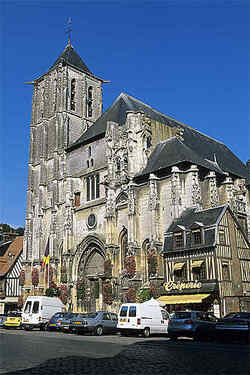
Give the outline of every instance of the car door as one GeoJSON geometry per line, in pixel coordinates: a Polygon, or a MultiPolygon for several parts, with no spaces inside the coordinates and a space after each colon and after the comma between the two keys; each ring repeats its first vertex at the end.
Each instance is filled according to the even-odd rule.
{"type": "Polygon", "coordinates": [[[205,338],[208,338],[213,336],[215,331],[215,327],[217,319],[212,313],[207,312],[203,312],[201,313],[197,313],[197,318],[196,316],[197,322],[197,329],[196,331],[205,338]]]}
{"type": "Polygon", "coordinates": [[[163,333],[164,334],[168,332],[168,327],[169,317],[169,313],[166,311],[165,310],[161,310],[161,314],[162,316],[160,328],[160,333],[163,333]]]}
{"type": "Polygon", "coordinates": [[[102,318],[102,324],[104,332],[108,333],[112,331],[113,327],[113,322],[111,318],[111,315],[112,314],[104,312],[106,313],[103,313],[102,318]]]}
{"type": "Polygon", "coordinates": [[[117,314],[113,313],[111,313],[112,325],[112,331],[115,332],[116,332],[118,320],[118,318],[117,314]]]}

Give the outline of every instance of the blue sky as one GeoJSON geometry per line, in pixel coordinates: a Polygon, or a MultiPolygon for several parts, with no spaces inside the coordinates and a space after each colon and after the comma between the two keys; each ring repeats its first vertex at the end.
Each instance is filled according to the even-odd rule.
{"type": "Polygon", "coordinates": [[[24,226],[25,219],[30,116],[31,118],[32,86],[23,84],[38,77],[47,71],[64,49],[67,39],[65,32],[68,18],[72,17],[72,45],[92,72],[103,79],[113,81],[104,86],[104,111],[122,91],[141,100],[162,112],[179,120],[226,144],[244,163],[250,158],[249,126],[250,108],[250,6],[249,0],[210,0],[98,1],[6,1],[0,0],[0,68],[1,83],[0,88],[1,137],[0,174],[0,222],[5,222],[15,227],[24,226]]]}

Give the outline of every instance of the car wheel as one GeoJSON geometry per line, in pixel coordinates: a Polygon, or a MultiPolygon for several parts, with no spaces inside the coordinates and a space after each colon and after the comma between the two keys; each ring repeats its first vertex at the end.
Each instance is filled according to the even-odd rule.
{"type": "Polygon", "coordinates": [[[31,326],[26,326],[23,328],[27,331],[30,331],[34,328],[31,326]]]}
{"type": "Polygon", "coordinates": [[[147,338],[150,336],[150,329],[148,328],[144,328],[143,333],[144,337],[147,338]]]}
{"type": "Polygon", "coordinates": [[[178,336],[174,335],[168,334],[169,339],[172,340],[177,340],[178,338],[178,336]]]}
{"type": "Polygon", "coordinates": [[[103,333],[103,327],[101,326],[97,326],[95,330],[95,334],[98,336],[101,336],[103,333]]]}

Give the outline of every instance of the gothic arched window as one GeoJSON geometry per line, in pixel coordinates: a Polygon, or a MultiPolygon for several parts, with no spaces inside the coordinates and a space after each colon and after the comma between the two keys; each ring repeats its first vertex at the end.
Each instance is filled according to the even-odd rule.
{"type": "Polygon", "coordinates": [[[88,89],[88,100],[87,104],[88,108],[88,117],[92,117],[93,109],[92,105],[93,97],[93,88],[91,85],[88,89]]]}
{"type": "Polygon", "coordinates": [[[75,102],[76,86],[76,81],[77,80],[73,79],[71,81],[71,92],[70,105],[70,109],[73,111],[75,111],[75,102]]]}
{"type": "Polygon", "coordinates": [[[124,228],[121,234],[121,264],[122,268],[125,268],[125,259],[128,253],[128,236],[126,228],[124,228]]]}

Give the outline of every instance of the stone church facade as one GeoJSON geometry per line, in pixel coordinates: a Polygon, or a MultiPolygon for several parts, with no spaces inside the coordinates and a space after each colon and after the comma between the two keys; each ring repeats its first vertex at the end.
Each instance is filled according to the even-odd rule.
{"type": "MultiPolygon", "coordinates": [[[[26,220],[23,252],[25,279],[23,294],[42,294],[53,284],[65,291],[65,304],[75,311],[87,311],[101,309],[117,310],[123,301],[143,300],[143,296],[152,295],[157,298],[166,294],[166,282],[177,281],[174,271],[168,272],[170,263],[174,265],[173,250],[177,260],[187,252],[189,258],[208,247],[205,242],[196,243],[192,250],[184,245],[175,249],[173,243],[169,248],[167,239],[173,225],[189,209],[201,214],[203,223],[195,220],[179,226],[189,233],[198,224],[204,228],[213,209],[224,206],[232,222],[231,227],[236,228],[243,242],[241,259],[237,251],[230,255],[230,274],[235,256],[241,264],[237,269],[237,281],[241,286],[238,296],[250,296],[250,252],[249,245],[250,223],[250,163],[244,164],[223,144],[123,93],[115,101],[106,111],[102,114],[102,85],[106,82],[92,73],[69,43],[61,55],[47,72],[33,82],[34,87],[30,133],[30,146],[26,220]],[[47,245],[49,249],[50,261],[48,266],[42,267],[43,256],[47,245]],[[38,280],[32,280],[35,268],[38,280]]],[[[192,275],[184,274],[183,284],[193,282],[192,275]]],[[[221,290],[213,296],[222,305],[221,290]]],[[[236,292],[227,285],[227,297],[236,292]]],[[[215,273],[211,276],[216,283],[220,277],[215,273]]],[[[192,283],[187,295],[195,292],[192,283]]],[[[210,227],[215,227],[216,223],[210,221],[210,227]]]]}

